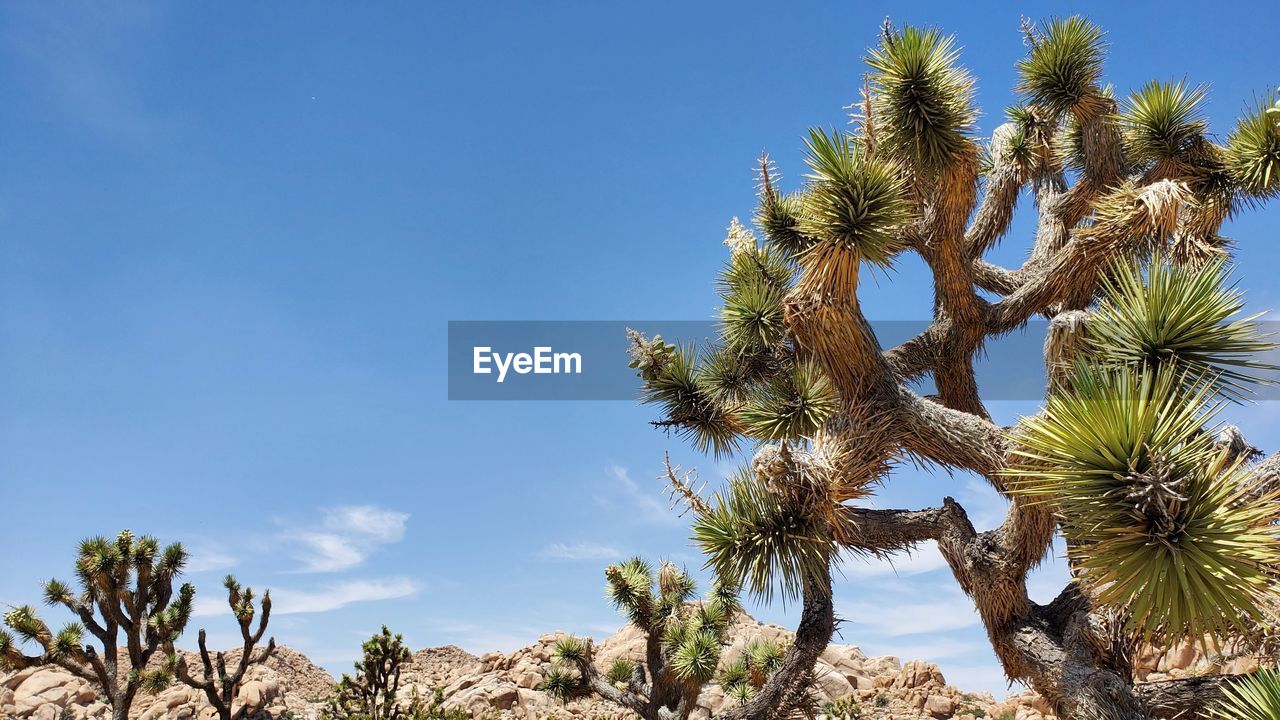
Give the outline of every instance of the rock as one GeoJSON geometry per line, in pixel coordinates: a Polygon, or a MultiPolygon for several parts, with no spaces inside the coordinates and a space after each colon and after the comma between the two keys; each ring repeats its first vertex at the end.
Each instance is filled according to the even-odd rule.
{"type": "MultiPolygon", "coordinates": [[[[563,703],[536,689],[552,666],[554,646],[564,633],[549,633],[527,647],[508,653],[487,653],[478,657],[454,646],[418,650],[403,670],[400,701],[407,702],[414,693],[429,704],[438,687],[443,693],[445,707],[500,720],[630,720],[632,714],[594,696],[576,698],[563,703]]],[[[836,643],[827,647],[817,664],[816,683],[823,702],[849,697],[863,706],[866,716],[880,719],[932,717],[996,718],[998,708],[1008,708],[1018,720],[1042,720],[1048,708],[1031,692],[998,704],[990,696],[966,694],[948,686],[936,665],[918,661],[904,663],[892,656],[869,658],[856,646],[836,643]]],[[[315,717],[333,686],[333,678],[300,653],[281,646],[266,665],[252,668],[233,707],[245,709],[252,720],[286,717],[315,717]]],[[[109,710],[89,684],[58,669],[40,668],[0,676],[0,717],[22,720],[100,720],[109,710]]],[[[217,720],[202,693],[176,685],[155,696],[138,695],[131,713],[132,720],[217,720]]],[[[748,644],[761,639],[789,643],[793,636],[786,628],[757,622],[743,611],[734,618],[721,657],[722,666],[734,661],[748,644]]],[[[644,659],[645,635],[628,624],[595,644],[597,667],[606,668],[617,658],[644,659]]],[[[706,720],[725,709],[724,690],[713,684],[703,689],[691,718],[706,720]]],[[[227,654],[229,664],[238,658],[238,650],[227,654]]],[[[187,659],[198,667],[198,659],[190,655],[187,659]]],[[[1152,655],[1153,666],[1162,660],[1152,655]]]]}
{"type": "Polygon", "coordinates": [[[934,694],[928,696],[923,706],[922,710],[935,718],[943,719],[952,717],[957,708],[957,701],[952,697],[939,694],[934,694]]]}
{"type": "Polygon", "coordinates": [[[879,677],[889,675],[895,675],[901,671],[902,666],[900,661],[897,657],[891,656],[880,656],[867,659],[863,664],[863,668],[870,677],[879,677]]]}
{"type": "Polygon", "coordinates": [[[917,660],[906,663],[892,685],[896,688],[921,688],[935,686],[945,686],[945,679],[936,665],[917,660]]]}
{"type": "Polygon", "coordinates": [[[815,681],[824,700],[834,700],[852,694],[854,688],[844,675],[822,661],[818,661],[815,665],[815,681]]]}
{"type": "Polygon", "coordinates": [[[31,720],[58,720],[59,716],[57,705],[53,704],[45,704],[38,707],[30,716],[31,720]]]}
{"type": "Polygon", "coordinates": [[[22,680],[13,691],[13,712],[17,715],[29,715],[45,706],[60,708],[68,705],[72,699],[81,695],[78,685],[82,682],[70,674],[60,670],[46,672],[32,673],[22,680]]]}
{"type": "Polygon", "coordinates": [[[480,715],[490,708],[509,709],[519,701],[519,688],[513,683],[490,676],[479,682],[470,685],[459,693],[452,695],[446,694],[445,707],[465,709],[474,715],[480,715]]]}

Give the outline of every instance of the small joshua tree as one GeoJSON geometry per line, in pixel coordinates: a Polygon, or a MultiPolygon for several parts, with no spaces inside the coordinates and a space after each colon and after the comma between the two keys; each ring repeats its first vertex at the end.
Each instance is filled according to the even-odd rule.
{"type": "MultiPolygon", "coordinates": [[[[559,641],[554,649],[557,662],[541,685],[541,689],[563,699],[591,692],[648,720],[685,720],[695,708],[700,691],[715,678],[728,630],[739,608],[737,587],[731,583],[717,582],[706,599],[693,603],[697,585],[689,575],[670,563],[662,563],[655,577],[652,567],[640,557],[606,567],[607,593],[615,605],[646,637],[645,659],[641,663],[618,657],[603,675],[594,663],[592,641],[570,636],[559,641]]],[[[745,661],[730,666],[732,672],[727,678],[735,688],[752,687],[752,678],[745,661]]],[[[759,652],[760,662],[769,662],[764,651],[759,652]]]]}
{"type": "Polygon", "coordinates": [[[326,705],[324,716],[338,720],[398,720],[403,712],[397,698],[402,667],[411,660],[411,652],[404,644],[401,634],[393,634],[383,625],[381,632],[373,636],[362,645],[362,658],[354,664],[355,676],[344,674],[335,688],[335,692],[326,705]]]}
{"type": "Polygon", "coordinates": [[[1149,82],[1121,101],[1103,81],[1105,34],[1086,19],[1073,17],[1023,27],[1028,55],[1017,64],[1021,101],[985,142],[977,136],[973,83],[954,40],[935,29],[885,26],[867,61],[855,131],[810,131],[805,183],[787,193],[766,157],[760,163],[756,224],[764,242],[735,220],[730,227],[719,338],[697,351],[633,333],[629,341],[646,400],[663,408],[658,426],[685,434],[700,449],[724,457],[745,444],[754,454],[723,489],[706,499],[671,472],[672,486],[695,511],[694,537],[719,576],[741,578],[747,591],[766,600],[776,590],[804,602],[795,641],[780,667],[746,704],[723,711],[726,719],[774,718],[790,683],[811,669],[833,632],[831,569],[840,553],[884,554],[935,541],[962,590],[972,599],[1008,679],[1027,682],[1069,720],[1132,720],[1197,716],[1220,695],[1226,678],[1202,677],[1136,684],[1132,658],[1143,643],[1267,641],[1280,606],[1280,454],[1264,459],[1235,429],[1214,420],[1225,402],[1245,401],[1266,365],[1255,356],[1271,349],[1229,281],[1230,243],[1221,233],[1224,220],[1280,195],[1280,110],[1273,96],[1251,107],[1220,142],[1202,114],[1207,89],[1184,82],[1149,82]],[[1044,358],[1048,387],[1042,410],[1011,427],[995,424],[980,393],[974,363],[994,341],[1040,317],[1049,319],[1044,358]],[[1011,501],[1000,526],[980,532],[951,497],[931,509],[903,510],[857,506],[903,462],[977,474],[1011,501]],[[866,270],[891,278],[896,258],[916,254],[932,277],[933,318],[920,334],[895,347],[883,347],[860,305],[866,270]],[[1072,580],[1056,599],[1042,606],[1028,598],[1026,576],[1046,556],[1057,533],[1065,537],[1072,580]],[[984,258],[1007,234],[1025,190],[1038,213],[1025,264],[1009,269],[984,258]],[[920,381],[932,381],[936,393],[917,393],[920,381]]]}
{"type": "MultiPolygon", "coordinates": [[[[222,720],[233,720],[232,705],[247,671],[251,666],[265,663],[275,650],[275,638],[270,638],[265,648],[255,649],[262,639],[269,621],[271,606],[270,591],[264,592],[261,602],[261,611],[256,630],[252,626],[256,611],[253,603],[254,595],[252,588],[242,588],[233,576],[228,575],[223,582],[228,592],[228,604],[237,621],[243,641],[240,654],[233,670],[229,673],[223,652],[216,652],[212,657],[207,647],[205,629],[199,629],[198,646],[202,669],[201,678],[196,678],[191,675],[185,658],[175,651],[171,644],[167,647],[178,681],[203,692],[222,720]]],[[[243,717],[243,706],[235,717],[243,717]]]]}
{"type": "Polygon", "coordinates": [[[195,590],[190,583],[182,585],[175,596],[172,585],[184,566],[188,556],[180,544],[174,543],[161,550],[155,538],[145,536],[138,539],[126,529],[113,540],[97,536],[81,541],[75,568],[81,589],[78,594],[62,581],[50,580],[44,584],[45,604],[67,608],[79,619],[54,634],[31,606],[16,607],[5,614],[4,623],[23,641],[37,643],[43,651],[39,656],[26,656],[11,634],[0,629],[0,669],[14,670],[43,665],[58,666],[94,685],[111,707],[114,720],[126,720],[134,698],[140,690],[154,692],[167,686],[171,679],[168,671],[147,668],[157,650],[165,650],[182,632],[190,617],[195,590]],[[99,647],[83,643],[86,631],[100,643],[99,647]]]}

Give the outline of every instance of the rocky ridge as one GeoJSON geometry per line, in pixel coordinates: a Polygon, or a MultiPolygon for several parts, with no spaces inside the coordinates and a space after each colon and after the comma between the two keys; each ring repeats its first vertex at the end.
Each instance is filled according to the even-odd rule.
{"type": "MultiPolygon", "coordinates": [[[[490,653],[477,657],[453,645],[416,651],[402,674],[401,699],[406,702],[415,694],[428,703],[440,688],[447,708],[463,708],[477,717],[534,720],[624,720],[632,714],[589,696],[562,703],[537,689],[551,667],[554,645],[563,633],[543,635],[535,644],[508,654],[490,653]]],[[[985,693],[966,693],[948,684],[937,666],[916,660],[903,663],[894,657],[868,657],[855,645],[831,644],[816,667],[819,701],[843,700],[859,705],[864,717],[885,720],[905,718],[1043,720],[1047,710],[1035,695],[1028,694],[999,701],[985,693]]],[[[252,668],[236,701],[248,718],[316,718],[335,679],[299,652],[282,646],[265,666],[252,668]]],[[[41,668],[0,676],[0,717],[42,720],[84,720],[109,716],[108,709],[85,682],[59,669],[41,668]]],[[[156,695],[141,695],[134,703],[132,716],[138,720],[211,720],[216,715],[199,692],[177,684],[156,695]]],[[[758,639],[789,641],[793,633],[779,626],[759,623],[743,612],[735,618],[723,662],[736,658],[747,644],[758,639]]],[[[605,667],[616,657],[642,658],[645,638],[635,627],[626,626],[597,645],[597,662],[605,667]]],[[[707,718],[725,704],[724,694],[714,685],[704,691],[696,717],[707,718]]]]}

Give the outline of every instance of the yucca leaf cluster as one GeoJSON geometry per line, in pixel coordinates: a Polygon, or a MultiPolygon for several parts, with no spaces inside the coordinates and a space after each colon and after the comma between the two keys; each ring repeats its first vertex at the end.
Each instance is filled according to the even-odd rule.
{"type": "Polygon", "coordinates": [[[1094,361],[1106,366],[1150,370],[1170,368],[1189,380],[1208,383],[1224,396],[1245,399],[1257,384],[1274,382],[1267,374],[1280,369],[1261,358],[1274,347],[1257,322],[1262,314],[1243,316],[1244,298],[1231,283],[1226,263],[1221,258],[1195,268],[1156,259],[1145,268],[1122,262],[1103,281],[1103,296],[1089,323],[1089,339],[1094,361]]]}
{"type": "Polygon", "coordinates": [[[1032,103],[1057,115],[1061,115],[1078,110],[1094,101],[1102,75],[1106,43],[1101,29],[1083,17],[1074,16],[1067,18],[1054,18],[1044,23],[1031,35],[1029,56],[1017,64],[1020,76],[1019,89],[1032,103]]]}
{"type": "Polygon", "coordinates": [[[701,349],[691,345],[680,346],[633,332],[630,341],[632,364],[643,382],[642,399],[661,408],[664,419],[658,423],[688,437],[700,450],[722,456],[733,452],[744,439],[802,442],[816,433],[835,408],[835,394],[828,380],[813,363],[799,358],[790,340],[785,321],[785,300],[793,285],[796,268],[794,256],[772,245],[763,245],[735,220],[730,229],[732,253],[720,277],[719,288],[722,299],[719,338],[701,349]]]}
{"type": "Polygon", "coordinates": [[[1280,575],[1280,500],[1273,492],[1258,499],[1251,469],[1214,442],[1213,423],[1224,393],[1239,398],[1259,379],[1250,371],[1269,367],[1251,358],[1273,347],[1259,336],[1253,318],[1231,319],[1243,307],[1238,295],[1227,286],[1227,273],[1219,263],[1201,271],[1155,261],[1144,272],[1133,266],[1116,267],[1088,324],[1086,348],[1066,382],[1051,393],[1041,414],[1023,420],[1015,436],[1021,461],[1011,471],[1010,489],[1054,503],[1077,575],[1100,605],[1122,611],[1134,633],[1194,639],[1243,632],[1266,618],[1264,609],[1280,575]]]}
{"type": "Polygon", "coordinates": [[[1191,86],[1185,81],[1173,82],[1152,81],[1143,86],[1126,101],[1121,118],[1126,152],[1131,162],[1148,167],[1175,160],[1190,160],[1207,129],[1207,123],[1203,116],[1203,105],[1208,93],[1208,86],[1191,86]]]}
{"type": "Polygon", "coordinates": [[[910,209],[901,168],[868,152],[847,132],[813,129],[806,141],[809,170],[798,227],[802,235],[816,239],[804,252],[821,258],[823,250],[843,251],[852,257],[880,267],[889,267],[894,256],[904,248],[900,227],[910,219],[910,209]]]}
{"type": "Polygon", "coordinates": [[[1222,691],[1223,697],[1211,709],[1208,716],[1215,720],[1273,720],[1280,716],[1280,670],[1273,668],[1263,668],[1249,675],[1236,678],[1227,683],[1222,691]]]}
{"type": "Polygon", "coordinates": [[[954,39],[935,29],[907,26],[898,31],[888,30],[883,33],[880,45],[870,51],[866,61],[870,69],[868,80],[871,88],[872,128],[877,156],[896,158],[916,173],[929,177],[966,153],[977,118],[972,103],[975,83],[959,62],[959,51],[954,39]]]}
{"type": "Polygon", "coordinates": [[[821,458],[802,457],[800,452],[781,446],[762,449],[751,468],[739,468],[724,489],[711,496],[707,508],[694,519],[693,538],[707,558],[707,565],[719,576],[742,584],[749,593],[767,601],[777,592],[790,601],[799,597],[807,585],[820,585],[836,555],[841,551],[840,539],[853,531],[841,508],[834,481],[821,472],[821,458]]]}
{"type": "Polygon", "coordinates": [[[1227,139],[1225,162],[1233,180],[1246,192],[1257,199],[1273,198],[1280,194],[1280,113],[1275,112],[1280,103],[1271,96],[1258,102],[1241,118],[1227,139]]]}

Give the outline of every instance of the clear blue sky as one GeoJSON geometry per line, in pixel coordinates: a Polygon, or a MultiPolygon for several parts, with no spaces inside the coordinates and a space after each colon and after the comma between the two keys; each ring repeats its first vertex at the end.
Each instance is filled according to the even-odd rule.
{"type": "MultiPolygon", "coordinates": [[[[888,4],[678,3],[263,3],[234,5],[24,2],[0,7],[0,507],[0,603],[36,602],[41,578],[70,576],[75,540],[127,527],[186,542],[195,555],[191,578],[216,603],[223,572],[277,591],[276,637],[339,671],[381,622],[403,632],[415,647],[455,643],[474,651],[515,648],[557,628],[602,636],[620,623],[602,598],[602,566],[624,552],[696,562],[684,523],[666,512],[657,477],[665,449],[715,482],[726,469],[650,429],[651,410],[631,403],[452,403],[445,400],[444,335],[448,319],[707,319],[716,305],[712,284],[730,217],[751,215],[753,159],[767,147],[792,183],[801,176],[801,135],[812,125],[840,125],[860,86],[860,58],[888,12],[895,22],[932,23],[956,34],[977,80],[988,132],[1012,99],[1019,16],[1071,12],[1065,5],[934,3],[888,4]]],[[[1274,46],[1280,6],[1262,1],[1240,12],[1222,3],[1106,3],[1078,5],[1111,33],[1108,77],[1123,94],[1151,78],[1212,82],[1211,124],[1224,135],[1245,102],[1280,80],[1274,46]]],[[[845,639],[876,652],[937,660],[951,680],[972,689],[1003,687],[976,618],[931,549],[898,569],[852,564],[837,591],[845,639]]],[[[1276,207],[1236,220],[1242,282],[1258,310],[1278,305],[1276,207]]],[[[998,520],[1002,502],[968,477],[934,477],[908,468],[882,494],[883,505],[925,506],[953,493],[984,523],[998,520]]],[[[918,263],[908,262],[865,294],[874,319],[926,319],[930,298],[918,263]]],[[[1275,449],[1274,404],[1236,414],[1257,444],[1275,449]]],[[[1023,257],[1027,217],[997,254],[1011,265],[1023,257]]],[[[1060,561],[1035,582],[1042,599],[1063,576],[1060,561]]],[[[231,626],[217,614],[197,619],[226,640],[231,626]]],[[[1006,402],[994,408],[1004,422],[1035,407],[1006,402]]],[[[757,616],[786,623],[795,608],[757,608],[757,616]]]]}

